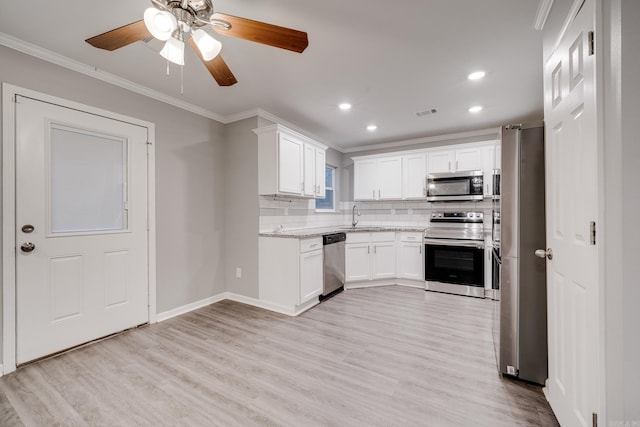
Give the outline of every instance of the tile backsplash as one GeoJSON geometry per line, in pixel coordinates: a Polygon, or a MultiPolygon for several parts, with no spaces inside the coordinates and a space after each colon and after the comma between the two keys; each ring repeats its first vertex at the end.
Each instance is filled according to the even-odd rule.
{"type": "Polygon", "coordinates": [[[490,198],[477,202],[445,202],[434,203],[423,201],[377,201],[339,202],[339,211],[330,213],[315,211],[315,201],[304,199],[287,199],[279,197],[260,196],[260,231],[268,232],[283,229],[294,229],[351,225],[352,219],[352,209],[354,204],[358,206],[361,215],[358,219],[360,225],[415,225],[427,227],[431,213],[435,211],[480,211],[484,213],[486,229],[491,227],[492,202],[490,198]]]}

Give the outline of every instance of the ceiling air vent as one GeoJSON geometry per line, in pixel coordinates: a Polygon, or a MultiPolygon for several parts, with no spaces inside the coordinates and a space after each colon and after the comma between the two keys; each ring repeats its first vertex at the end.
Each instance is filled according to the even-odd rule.
{"type": "Polygon", "coordinates": [[[429,109],[427,110],[426,110],[418,112],[415,113],[417,117],[421,117],[437,113],[437,110],[435,109],[429,109]]]}

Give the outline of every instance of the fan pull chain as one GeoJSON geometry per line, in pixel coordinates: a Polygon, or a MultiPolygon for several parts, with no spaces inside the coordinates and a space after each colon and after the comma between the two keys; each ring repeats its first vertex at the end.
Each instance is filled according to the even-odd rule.
{"type": "Polygon", "coordinates": [[[182,65],[180,66],[181,72],[181,95],[184,95],[184,65],[182,65]]]}
{"type": "Polygon", "coordinates": [[[167,62],[167,69],[166,71],[168,77],[170,74],[170,63],[168,59],[167,58],[166,64],[167,62]]]}

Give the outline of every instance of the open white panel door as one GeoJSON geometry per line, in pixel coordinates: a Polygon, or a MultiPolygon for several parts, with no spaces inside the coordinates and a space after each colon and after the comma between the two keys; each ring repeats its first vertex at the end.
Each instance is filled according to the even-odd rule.
{"type": "Polygon", "coordinates": [[[595,242],[591,242],[591,225],[597,223],[597,137],[595,75],[595,58],[590,49],[590,42],[594,28],[595,0],[586,0],[582,5],[576,4],[573,17],[555,50],[544,66],[546,141],[546,203],[548,258],[547,264],[549,347],[549,377],[546,392],[552,408],[562,426],[591,426],[593,414],[597,411],[598,369],[598,323],[600,317],[598,299],[598,256],[595,242]]]}

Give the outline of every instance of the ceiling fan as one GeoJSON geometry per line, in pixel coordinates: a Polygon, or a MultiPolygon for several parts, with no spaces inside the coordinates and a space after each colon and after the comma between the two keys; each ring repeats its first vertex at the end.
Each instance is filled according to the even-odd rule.
{"type": "Polygon", "coordinates": [[[217,33],[292,51],[302,53],[308,45],[307,33],[300,31],[235,16],[214,12],[212,0],[151,0],[153,5],[144,12],[144,19],[106,32],[87,39],[86,42],[95,47],[111,51],[121,48],[135,42],[153,37],[166,42],[160,54],[169,61],[184,66],[184,42],[186,33],[190,44],[210,73],[220,86],[230,86],[236,84],[237,80],[219,53],[222,47],[221,43],[202,28],[209,25],[217,33]]]}

